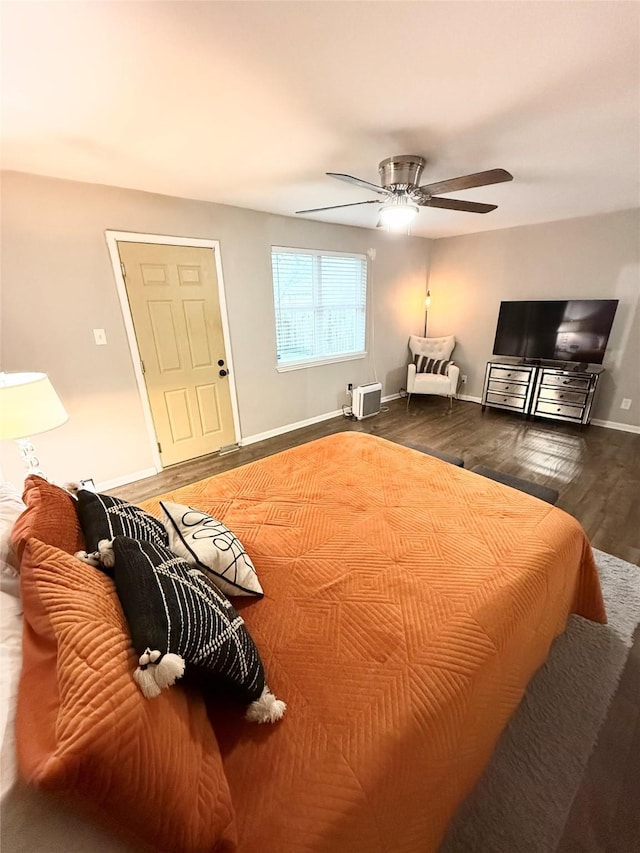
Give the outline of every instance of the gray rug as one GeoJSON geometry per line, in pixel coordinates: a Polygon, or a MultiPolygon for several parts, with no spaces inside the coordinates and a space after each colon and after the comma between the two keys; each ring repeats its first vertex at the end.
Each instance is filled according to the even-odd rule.
{"type": "Polygon", "coordinates": [[[605,627],[575,616],[570,617],[567,631],[554,642],[548,660],[535,676],[503,735],[485,772],[450,824],[439,853],[553,853],[560,841],[569,812],[626,662],[635,629],[640,622],[640,568],[603,552],[594,549],[609,621],[605,627]]]}

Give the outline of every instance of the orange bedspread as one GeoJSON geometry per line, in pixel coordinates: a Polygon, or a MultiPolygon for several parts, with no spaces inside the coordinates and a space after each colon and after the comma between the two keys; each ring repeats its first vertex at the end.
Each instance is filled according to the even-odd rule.
{"type": "MultiPolygon", "coordinates": [[[[451,817],[482,771],[505,724],[572,611],[599,622],[606,618],[589,541],[577,521],[557,508],[475,474],[370,435],[352,432],[324,438],[176,491],[164,498],[201,508],[229,524],[252,556],[266,596],[258,601],[234,600],[262,653],[270,686],[290,706],[282,723],[260,727],[244,722],[236,710],[210,709],[236,811],[240,853],[323,851],[330,853],[425,853],[436,850],[451,817]]],[[[157,499],[144,505],[157,511],[157,499]]]]}

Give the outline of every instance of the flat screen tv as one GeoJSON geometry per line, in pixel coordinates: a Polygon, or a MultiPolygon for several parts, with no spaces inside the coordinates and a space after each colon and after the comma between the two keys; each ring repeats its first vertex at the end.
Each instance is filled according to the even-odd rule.
{"type": "Polygon", "coordinates": [[[618,300],[586,299],[582,300],[518,301],[505,301],[501,303],[493,349],[494,355],[518,357],[525,361],[547,361],[576,362],[598,364],[602,363],[618,303],[618,300]]]}

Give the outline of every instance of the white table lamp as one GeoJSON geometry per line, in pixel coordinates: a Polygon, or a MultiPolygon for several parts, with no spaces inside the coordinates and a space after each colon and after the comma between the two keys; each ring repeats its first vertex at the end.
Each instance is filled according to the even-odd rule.
{"type": "Polygon", "coordinates": [[[16,439],[29,474],[35,474],[45,477],[29,436],[32,436],[55,428],[68,421],[68,415],[46,374],[40,373],[0,373],[0,439],[16,439]]]}

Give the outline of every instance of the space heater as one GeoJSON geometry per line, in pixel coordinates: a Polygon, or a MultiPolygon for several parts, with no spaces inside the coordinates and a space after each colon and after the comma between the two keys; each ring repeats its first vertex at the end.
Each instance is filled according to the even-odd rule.
{"type": "Polygon", "coordinates": [[[375,415],[379,413],[381,408],[381,399],[382,385],[378,382],[358,386],[353,390],[352,397],[352,410],[353,414],[357,419],[361,419],[375,415]]]}

